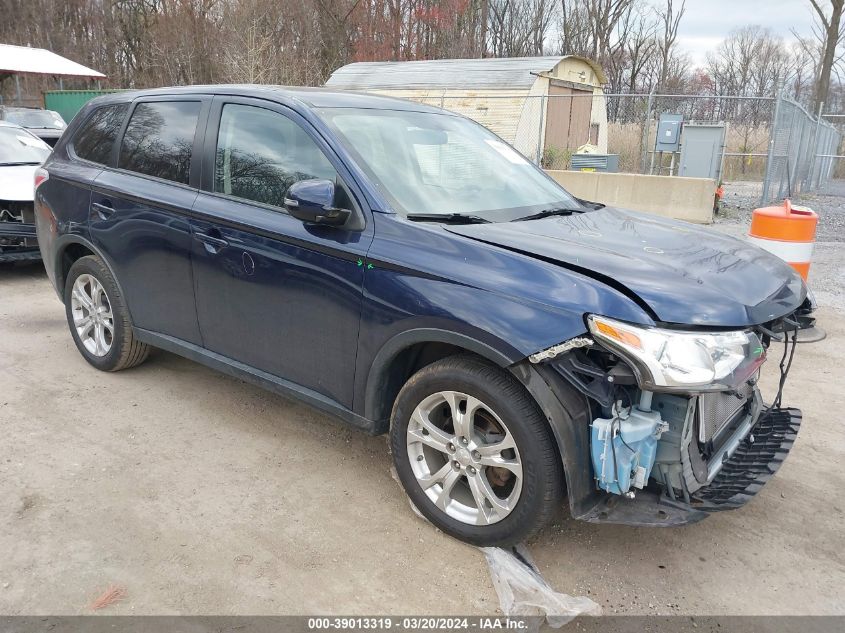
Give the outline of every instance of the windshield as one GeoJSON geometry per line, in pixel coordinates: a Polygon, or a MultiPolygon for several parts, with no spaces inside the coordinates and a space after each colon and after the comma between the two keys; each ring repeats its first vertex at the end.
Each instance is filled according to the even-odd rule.
{"type": "Polygon", "coordinates": [[[58,113],[52,111],[32,109],[34,110],[9,110],[6,112],[5,119],[10,122],[28,128],[51,129],[63,129],[65,126],[65,122],[58,113]]]}
{"type": "Polygon", "coordinates": [[[40,139],[19,128],[0,126],[0,166],[11,164],[41,164],[49,155],[52,149],[40,139]]]}
{"type": "Polygon", "coordinates": [[[438,113],[367,109],[328,108],[320,110],[320,115],[335,131],[363,169],[398,213],[405,215],[434,214],[470,214],[492,221],[508,221],[527,214],[560,207],[579,208],[579,204],[558,185],[512,148],[482,126],[464,118],[438,113]]]}

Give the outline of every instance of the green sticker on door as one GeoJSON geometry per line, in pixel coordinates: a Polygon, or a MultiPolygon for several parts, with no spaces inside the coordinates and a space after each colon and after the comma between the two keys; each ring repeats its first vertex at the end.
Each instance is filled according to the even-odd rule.
{"type": "MultiPolygon", "coordinates": [[[[357,262],[356,262],[358,267],[362,267],[364,265],[364,261],[360,258],[358,258],[357,262]]],[[[368,271],[374,268],[374,265],[371,263],[367,263],[366,267],[368,271]]]]}

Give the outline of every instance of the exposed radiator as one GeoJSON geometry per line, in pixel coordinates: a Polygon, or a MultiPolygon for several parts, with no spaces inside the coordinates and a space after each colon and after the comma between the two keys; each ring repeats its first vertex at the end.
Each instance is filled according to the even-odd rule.
{"type": "Polygon", "coordinates": [[[699,397],[698,406],[699,441],[704,443],[712,439],[727,425],[735,419],[737,415],[752,396],[753,386],[745,383],[737,391],[740,397],[732,393],[708,393],[699,397]]]}

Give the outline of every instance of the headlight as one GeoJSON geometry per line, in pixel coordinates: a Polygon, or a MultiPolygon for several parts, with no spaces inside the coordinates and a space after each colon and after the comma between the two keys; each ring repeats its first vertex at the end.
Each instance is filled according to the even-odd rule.
{"type": "Polygon", "coordinates": [[[588,326],[596,340],[629,362],[637,375],[641,387],[652,390],[667,390],[720,391],[733,390],[754,375],[765,360],[765,351],[758,336],[750,331],[707,332],[681,331],[636,326],[597,315],[588,315],[588,326]]]}

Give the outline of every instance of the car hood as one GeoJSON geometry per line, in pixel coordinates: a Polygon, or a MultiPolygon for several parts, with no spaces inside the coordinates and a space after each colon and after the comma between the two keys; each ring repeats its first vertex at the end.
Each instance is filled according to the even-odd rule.
{"type": "Polygon", "coordinates": [[[806,290],[801,279],[790,266],[767,252],[743,241],[691,224],[614,208],[529,221],[445,226],[450,232],[552,262],[597,279],[623,292],[652,313],[657,321],[671,324],[728,327],[761,324],[790,313],[804,301],[806,290]]]}
{"type": "Polygon", "coordinates": [[[0,165],[0,200],[13,201],[34,201],[34,178],[35,172],[38,168],[38,165],[30,165],[4,166],[0,165]]]}
{"type": "Polygon", "coordinates": [[[50,128],[26,128],[30,133],[34,134],[40,138],[45,138],[56,139],[60,138],[64,131],[64,129],[50,128]]]}

